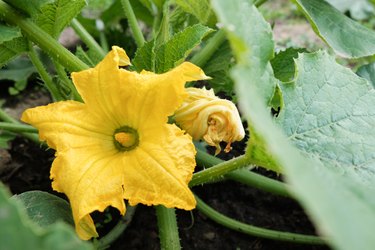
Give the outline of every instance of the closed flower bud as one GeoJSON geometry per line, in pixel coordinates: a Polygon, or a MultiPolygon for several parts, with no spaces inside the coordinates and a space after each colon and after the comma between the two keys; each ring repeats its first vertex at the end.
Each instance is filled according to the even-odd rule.
{"type": "Polygon", "coordinates": [[[215,154],[217,154],[221,151],[220,142],[222,141],[227,142],[227,145],[223,151],[228,152],[231,150],[231,143],[234,141],[239,141],[243,139],[245,135],[245,133],[237,108],[231,101],[219,98],[214,94],[213,89],[208,90],[196,88],[187,88],[186,90],[189,95],[180,107],[175,113],[174,117],[177,124],[188,133],[192,136],[194,140],[204,139],[209,145],[217,147],[215,154]]]}

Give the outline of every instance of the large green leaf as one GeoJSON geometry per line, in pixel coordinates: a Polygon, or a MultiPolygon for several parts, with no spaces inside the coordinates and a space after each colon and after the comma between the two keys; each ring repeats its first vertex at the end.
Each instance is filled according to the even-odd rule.
{"type": "Polygon", "coordinates": [[[296,61],[297,75],[294,83],[282,85],[285,107],[280,113],[276,122],[281,126],[291,141],[300,149],[313,157],[318,158],[327,165],[336,167],[338,171],[356,178],[361,182],[366,183],[375,188],[375,132],[374,128],[375,120],[375,91],[365,79],[359,77],[350,70],[336,63],[334,59],[323,51],[310,54],[301,54],[296,61]]]}
{"type": "Polygon", "coordinates": [[[256,7],[247,2],[242,2],[234,5],[232,1],[221,2],[223,3],[219,6],[215,6],[216,1],[212,3],[215,8],[217,16],[220,21],[228,31],[228,37],[231,42],[233,50],[238,61],[242,63],[249,63],[249,70],[254,71],[253,75],[260,77],[255,81],[259,86],[260,95],[264,98],[264,102],[269,105],[274,94],[276,85],[276,81],[273,76],[272,68],[269,62],[274,56],[274,45],[272,35],[272,30],[269,24],[264,19],[256,7]],[[247,32],[250,28],[254,33],[247,32]]]}
{"type": "Polygon", "coordinates": [[[375,62],[369,64],[361,66],[357,71],[356,73],[360,76],[368,80],[373,86],[375,89],[375,62]]]}
{"type": "MultiPolygon", "coordinates": [[[[233,70],[231,74],[235,81],[235,86],[241,109],[247,120],[251,131],[250,143],[255,140],[258,148],[263,149],[254,151],[258,154],[257,159],[268,158],[270,163],[281,167],[292,189],[293,193],[311,217],[319,232],[327,237],[327,242],[334,248],[349,250],[354,249],[373,249],[375,242],[373,235],[375,228],[375,198],[373,194],[375,190],[362,182],[358,182],[358,174],[353,178],[353,171],[344,171],[336,165],[330,166],[331,161],[321,161],[316,154],[310,154],[301,147],[302,142],[297,145],[303,150],[298,150],[271,118],[262,96],[259,95],[259,84],[256,80],[260,78],[259,71],[251,71],[252,60],[242,60],[233,70]]],[[[307,56],[301,57],[297,73],[301,66],[307,73],[315,74],[318,79],[322,72],[315,70],[323,66],[314,65],[322,63],[323,53],[312,54],[316,58],[305,62],[307,56]]],[[[325,79],[330,83],[335,74],[340,75],[344,73],[347,78],[359,80],[340,66],[330,66],[340,68],[339,72],[332,71],[325,79]]],[[[227,0],[212,0],[214,9],[225,9],[227,5],[227,0]]],[[[257,35],[254,29],[246,29],[242,25],[235,28],[247,33],[245,36],[257,35]]],[[[241,41],[229,40],[235,49],[245,49],[241,46],[241,41]]],[[[242,7],[247,4],[249,0],[239,0],[231,3],[242,7]]],[[[353,107],[363,107],[364,105],[358,103],[352,107],[355,112],[360,111],[353,107]]],[[[349,100],[351,93],[346,93],[350,96],[339,97],[345,98],[351,103],[355,103],[355,100],[349,100]]],[[[360,123],[358,127],[358,134],[363,125],[366,129],[368,124],[360,123]]],[[[367,86],[360,80],[361,84],[359,92],[367,86]]],[[[369,114],[373,113],[371,106],[367,108],[369,114]]],[[[233,18],[237,17],[236,13],[229,13],[233,18]]],[[[313,87],[309,92],[314,90],[313,81],[309,85],[313,87]]],[[[356,145],[347,149],[352,150],[356,145]]],[[[336,63],[331,60],[331,64],[336,63]]],[[[331,98],[328,94],[326,98],[331,98]]]]}
{"type": "Polygon", "coordinates": [[[46,227],[51,225],[59,221],[63,221],[73,226],[74,226],[74,223],[71,210],[69,203],[61,198],[46,192],[36,190],[34,191],[28,191],[12,197],[14,199],[21,201],[25,208],[29,218],[38,225],[42,227],[46,227]]]}
{"type": "Polygon", "coordinates": [[[52,225],[45,229],[43,229],[30,221],[27,216],[25,210],[17,200],[8,199],[9,195],[2,184],[0,183],[0,245],[0,250],[15,249],[29,249],[48,250],[53,249],[60,250],[82,250],[93,249],[92,245],[79,239],[75,233],[72,227],[60,222],[52,225]]]}
{"type": "Polygon", "coordinates": [[[375,31],[367,28],[347,17],[339,11],[323,0],[293,0],[309,20],[315,32],[331,47],[335,50],[335,52],[341,56],[349,58],[357,58],[374,55],[375,53],[375,31]]]}
{"type": "Polygon", "coordinates": [[[199,24],[189,27],[182,31],[176,34],[168,41],[164,44],[159,47],[155,48],[153,41],[147,43],[137,51],[134,59],[132,62],[138,71],[145,70],[153,71],[157,73],[162,73],[167,71],[181,63],[188,56],[192,49],[198,45],[201,41],[208,33],[212,32],[212,29],[202,25],[199,24]],[[153,66],[153,60],[155,63],[153,66]]]}

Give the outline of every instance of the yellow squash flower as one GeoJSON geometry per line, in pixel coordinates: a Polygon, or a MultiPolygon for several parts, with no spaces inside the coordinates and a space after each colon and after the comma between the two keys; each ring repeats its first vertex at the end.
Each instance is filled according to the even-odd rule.
{"type": "Polygon", "coordinates": [[[181,128],[185,130],[196,140],[204,139],[209,145],[217,147],[215,154],[217,154],[221,151],[220,142],[223,141],[228,143],[224,151],[228,153],[231,149],[231,143],[234,141],[239,141],[243,139],[245,135],[245,132],[236,106],[230,101],[216,97],[212,89],[210,90],[194,88],[186,88],[189,96],[175,113],[174,117],[176,122],[181,128]]]}
{"type": "Polygon", "coordinates": [[[188,185],[195,167],[195,149],[191,138],[175,125],[167,124],[168,116],[172,115],[187,96],[184,86],[186,82],[206,78],[202,70],[194,65],[186,62],[164,74],[156,74],[144,71],[140,73],[127,71],[118,67],[129,65],[130,61],[124,50],[114,46],[109,54],[94,68],[71,74],[73,81],[84,102],[64,101],[29,109],[24,112],[21,119],[39,129],[40,140],[47,140],[48,145],[56,150],[56,156],[51,169],[52,186],[54,190],[65,193],[70,201],[78,235],[85,240],[98,236],[90,213],[97,210],[102,211],[109,206],[116,208],[124,215],[126,208],[123,199],[127,199],[130,205],[141,203],[148,205],[156,205],[161,204],[167,207],[174,207],[190,210],[196,206],[196,201],[188,185]]]}

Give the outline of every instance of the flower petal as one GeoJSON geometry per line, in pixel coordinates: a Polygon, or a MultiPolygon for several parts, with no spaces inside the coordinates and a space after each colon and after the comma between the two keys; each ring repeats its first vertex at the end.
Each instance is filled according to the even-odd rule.
{"type": "Polygon", "coordinates": [[[113,128],[109,124],[104,122],[101,118],[93,115],[87,111],[85,105],[81,103],[73,101],[63,101],[61,102],[53,103],[46,106],[41,106],[25,110],[22,115],[21,120],[34,126],[39,129],[39,136],[42,141],[46,140],[49,146],[57,150],[62,150],[79,147],[85,147],[90,145],[99,144],[103,147],[113,148],[112,135],[113,128]]]}
{"type": "Polygon", "coordinates": [[[159,129],[158,133],[142,142],[134,152],[131,157],[127,158],[127,162],[124,179],[124,191],[125,197],[131,205],[139,203],[150,205],[157,205],[162,204],[167,207],[175,207],[187,210],[193,209],[196,204],[195,199],[187,184],[190,180],[195,167],[195,159],[194,161],[195,151],[190,136],[186,135],[174,125],[165,124],[164,129],[159,129]],[[159,141],[155,140],[159,137],[159,141]]]}
{"type": "Polygon", "coordinates": [[[122,158],[123,156],[114,150],[110,151],[104,151],[99,147],[82,148],[69,150],[57,153],[57,157],[53,163],[51,171],[52,185],[54,190],[65,193],[69,199],[71,205],[77,233],[81,239],[87,240],[98,236],[93,222],[89,213],[96,211],[102,211],[109,206],[116,208],[123,214],[125,213],[125,206],[123,198],[123,173],[122,158]]]}

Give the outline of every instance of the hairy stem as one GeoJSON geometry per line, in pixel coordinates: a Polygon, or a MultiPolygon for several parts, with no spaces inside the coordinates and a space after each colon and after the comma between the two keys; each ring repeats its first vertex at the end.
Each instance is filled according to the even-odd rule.
{"type": "Polygon", "coordinates": [[[159,236],[161,245],[161,249],[170,250],[177,250],[181,249],[177,223],[176,217],[175,210],[174,208],[167,208],[161,205],[159,205],[155,207],[157,216],[159,232],[159,236]]]}
{"type": "MultiPolygon", "coordinates": [[[[20,122],[10,116],[0,108],[0,120],[7,122],[5,123],[10,123],[16,125],[20,125],[20,122]]],[[[40,143],[38,135],[32,133],[20,132],[20,134],[32,141],[38,143],[40,143]]]]}
{"type": "Polygon", "coordinates": [[[212,38],[208,40],[206,46],[204,47],[192,57],[191,62],[200,67],[203,67],[225,40],[226,38],[226,34],[224,30],[220,29],[214,34],[212,38]]]}
{"type": "MultiPolygon", "coordinates": [[[[287,197],[291,197],[291,195],[288,191],[288,186],[280,181],[274,180],[253,172],[248,169],[239,169],[232,172],[228,173],[224,176],[225,178],[239,182],[249,186],[255,187],[268,192],[279,195],[287,197]]],[[[196,157],[197,164],[203,167],[209,168],[225,161],[218,158],[208,154],[198,149],[196,157]]]]}
{"type": "Polygon", "coordinates": [[[253,236],[275,240],[297,243],[318,245],[322,245],[326,243],[320,238],[316,236],[306,235],[301,234],[284,232],[262,228],[243,223],[228,217],[218,212],[214,209],[209,206],[199,198],[200,197],[195,196],[197,203],[197,209],[206,216],[219,224],[239,232],[247,234],[253,236]]]}
{"type": "Polygon", "coordinates": [[[31,42],[29,42],[29,52],[28,54],[31,61],[37,70],[46,87],[51,95],[53,100],[55,101],[59,101],[63,100],[63,98],[58,90],[57,86],[54,83],[51,77],[45,68],[43,64],[39,58],[31,42]]]}
{"type": "Polygon", "coordinates": [[[106,249],[115,241],[121,236],[131,222],[136,210],[136,206],[127,206],[126,212],[125,216],[123,216],[115,227],[110,230],[110,232],[100,239],[96,245],[97,249],[99,250],[106,249]]]}
{"type": "Polygon", "coordinates": [[[87,31],[81,24],[77,19],[73,19],[71,23],[71,26],[77,34],[88,47],[89,48],[97,54],[100,58],[104,58],[104,57],[106,54],[102,48],[91,35],[87,31]]]}
{"type": "Polygon", "coordinates": [[[144,45],[145,41],[145,40],[142,33],[140,29],[132,7],[129,1],[130,0],[121,0],[121,3],[124,11],[129,23],[129,25],[133,33],[135,41],[138,47],[142,47],[144,45]]]}

